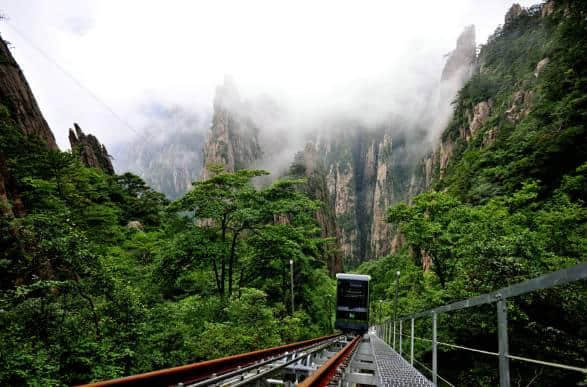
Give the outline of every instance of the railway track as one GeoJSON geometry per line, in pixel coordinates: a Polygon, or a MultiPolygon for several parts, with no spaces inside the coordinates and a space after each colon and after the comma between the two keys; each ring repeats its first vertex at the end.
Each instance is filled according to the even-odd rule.
{"type": "Polygon", "coordinates": [[[222,358],[110,380],[84,385],[94,387],[117,386],[166,386],[199,387],[210,386],[235,387],[249,385],[262,386],[272,384],[292,386],[300,384],[305,387],[336,385],[342,376],[342,371],[349,362],[353,352],[360,341],[360,336],[349,338],[344,335],[332,335],[276,347],[222,358]]]}

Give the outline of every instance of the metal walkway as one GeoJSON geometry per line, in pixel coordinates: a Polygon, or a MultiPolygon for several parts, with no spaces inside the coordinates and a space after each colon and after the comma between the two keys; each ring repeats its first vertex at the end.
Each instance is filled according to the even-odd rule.
{"type": "Polygon", "coordinates": [[[432,382],[422,375],[422,374],[381,339],[374,334],[370,334],[369,336],[374,356],[379,381],[378,385],[383,387],[394,386],[433,386],[432,382]]]}

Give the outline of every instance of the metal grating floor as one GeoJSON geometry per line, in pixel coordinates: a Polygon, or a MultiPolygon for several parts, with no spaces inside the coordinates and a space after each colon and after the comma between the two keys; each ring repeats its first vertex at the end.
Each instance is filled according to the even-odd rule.
{"type": "Polygon", "coordinates": [[[404,359],[388,345],[375,335],[371,334],[370,338],[378,374],[380,379],[380,386],[386,387],[393,386],[433,386],[433,384],[408,362],[404,359]]]}

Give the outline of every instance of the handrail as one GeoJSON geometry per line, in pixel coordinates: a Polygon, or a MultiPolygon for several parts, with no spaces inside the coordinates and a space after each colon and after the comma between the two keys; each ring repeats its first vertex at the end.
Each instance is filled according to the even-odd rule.
{"type": "Polygon", "coordinates": [[[443,313],[499,301],[501,299],[509,298],[528,293],[533,291],[545,289],[573,282],[587,278],[587,263],[583,263],[546,274],[539,277],[509,286],[490,293],[484,294],[460,301],[445,305],[422,312],[415,315],[398,318],[398,320],[410,320],[408,319],[430,316],[435,313],[443,313]]]}
{"type": "MultiPolygon", "coordinates": [[[[402,328],[402,322],[410,319],[412,324],[411,335],[411,360],[413,365],[414,358],[413,351],[414,329],[414,319],[432,316],[432,340],[418,338],[418,339],[432,342],[432,370],[433,382],[436,386],[437,377],[437,348],[438,344],[466,350],[470,350],[490,355],[497,355],[499,359],[499,369],[500,387],[510,387],[509,363],[510,359],[566,369],[587,374],[587,368],[578,367],[522,357],[509,354],[509,345],[507,325],[507,299],[513,297],[539,290],[546,289],[582,280],[587,279],[587,263],[582,263],[577,265],[558,270],[535,278],[502,288],[496,291],[438,307],[409,316],[399,317],[399,334],[401,346],[402,328]],[[446,343],[442,343],[437,340],[437,314],[491,303],[497,303],[498,353],[464,347],[446,343]]],[[[396,320],[386,320],[381,325],[376,327],[376,332],[390,339],[391,326],[393,323],[393,346],[395,350],[396,320]]]]}

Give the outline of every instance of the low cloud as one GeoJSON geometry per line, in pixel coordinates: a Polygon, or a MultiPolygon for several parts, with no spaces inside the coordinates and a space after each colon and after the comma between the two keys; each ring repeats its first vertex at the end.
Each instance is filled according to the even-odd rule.
{"type": "MultiPolygon", "coordinates": [[[[319,129],[319,117],[341,114],[365,121],[368,127],[391,111],[408,119],[417,119],[429,109],[428,90],[437,81],[443,62],[443,55],[452,49],[456,38],[465,25],[476,24],[479,41],[484,41],[502,20],[513,0],[499,0],[487,2],[477,0],[392,2],[382,1],[312,1],[278,2],[266,0],[236,1],[226,0],[193,2],[56,0],[49,2],[41,0],[4,0],[2,10],[10,19],[10,23],[25,33],[28,39],[24,40],[4,23],[0,23],[0,34],[14,45],[14,55],[20,64],[61,147],[68,148],[67,129],[74,120],[95,134],[108,146],[125,141],[137,135],[89,94],[89,90],[139,132],[150,126],[156,116],[142,108],[152,102],[165,106],[179,106],[196,114],[210,114],[215,87],[222,82],[224,74],[232,74],[237,81],[243,97],[249,100],[268,95],[290,113],[286,127],[310,131],[319,129]],[[82,84],[83,89],[56,67],[53,61],[82,84]],[[31,46],[31,42],[49,55],[51,62],[31,46]]],[[[521,1],[522,5],[529,5],[534,1],[521,1]]]]}

